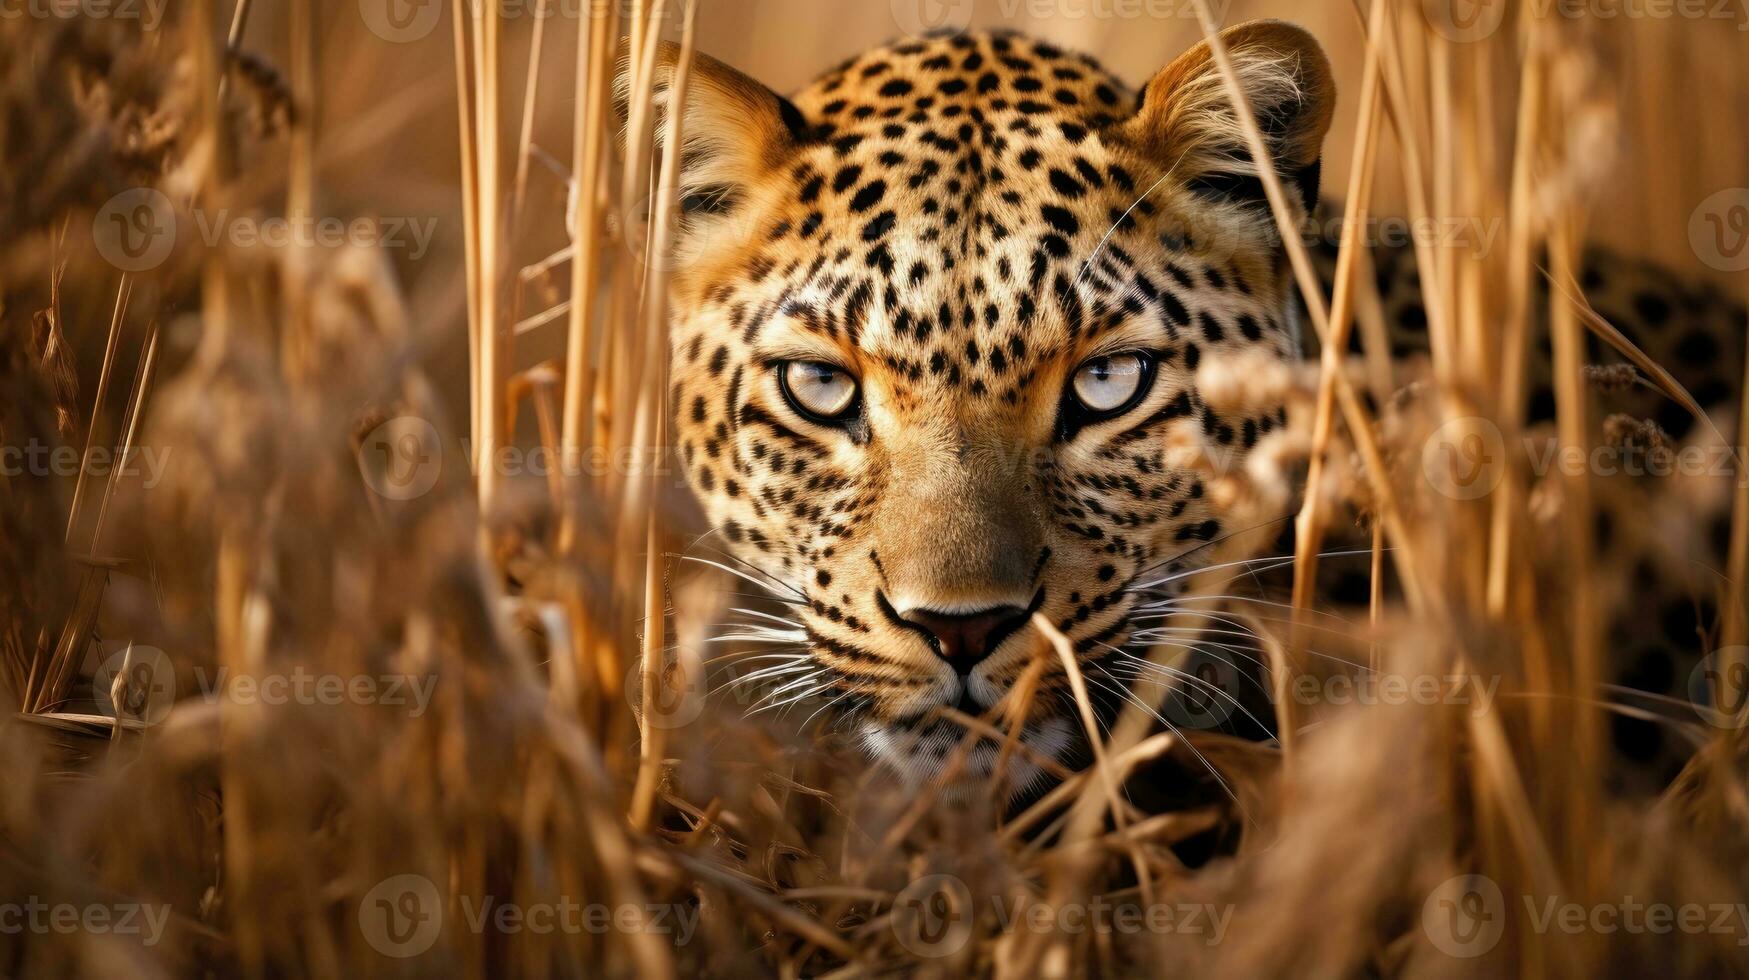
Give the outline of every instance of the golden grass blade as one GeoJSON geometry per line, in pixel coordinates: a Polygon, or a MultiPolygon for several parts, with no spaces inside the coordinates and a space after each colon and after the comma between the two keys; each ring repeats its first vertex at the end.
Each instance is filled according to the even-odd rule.
{"type": "Polygon", "coordinates": [[[476,177],[478,185],[474,203],[478,213],[474,228],[479,241],[477,250],[479,283],[476,290],[481,337],[478,366],[479,410],[479,465],[477,473],[478,492],[483,511],[494,505],[499,481],[498,449],[504,442],[504,391],[512,356],[513,336],[503,331],[499,313],[499,297],[502,284],[502,233],[500,163],[499,94],[500,14],[495,1],[479,9],[473,34],[476,177]]]}
{"type": "MultiPolygon", "coordinates": [[[[124,273],[117,288],[117,295],[99,374],[98,386],[94,395],[86,435],[86,453],[94,445],[98,422],[101,417],[115,360],[121,325],[125,316],[132,285],[128,275],[124,273]]],[[[76,481],[65,536],[69,544],[78,522],[87,474],[83,455],[76,481]]]]}
{"type": "MultiPolygon", "coordinates": [[[[1365,246],[1360,237],[1369,210],[1378,136],[1377,126],[1379,107],[1377,48],[1369,46],[1363,71],[1360,121],[1355,140],[1356,160],[1348,190],[1327,335],[1323,338],[1321,371],[1312,434],[1312,444],[1304,500],[1296,520],[1295,557],[1292,600],[1295,620],[1288,644],[1289,669],[1278,672],[1276,703],[1283,714],[1279,731],[1284,753],[1290,753],[1297,724],[1284,688],[1297,673],[1300,650],[1299,621],[1312,602],[1317,573],[1317,557],[1323,546],[1323,516],[1320,512],[1325,462],[1333,432],[1336,377],[1342,372],[1351,328],[1356,265],[1365,246]]],[[[1381,22],[1384,0],[1373,0],[1369,23],[1381,22]]]]}
{"type": "Polygon", "coordinates": [[[464,230],[465,279],[467,292],[467,319],[469,346],[469,447],[473,468],[480,470],[484,458],[479,454],[483,436],[480,426],[482,411],[479,381],[482,357],[482,328],[479,286],[482,281],[477,207],[476,200],[479,194],[474,124],[469,49],[467,4],[461,0],[451,0],[458,121],[459,160],[464,230]]]}
{"type": "MultiPolygon", "coordinates": [[[[509,220],[511,229],[520,229],[523,219],[523,207],[526,195],[529,164],[532,158],[531,152],[535,110],[539,95],[545,26],[549,13],[549,0],[537,0],[533,16],[534,23],[524,86],[523,105],[519,127],[509,220]]],[[[583,19],[591,22],[596,19],[592,9],[591,16],[583,19]]],[[[508,237],[512,242],[516,239],[514,233],[508,237]]]]}
{"type": "MultiPolygon", "coordinates": [[[[599,223],[597,188],[603,177],[601,136],[611,78],[612,24],[608,18],[589,17],[587,33],[579,26],[577,73],[583,91],[573,123],[573,179],[568,226],[573,230],[568,316],[561,457],[568,462],[567,473],[581,472],[581,463],[592,441],[594,425],[588,415],[595,405],[594,337],[590,327],[598,301],[599,223]]],[[[560,548],[568,553],[576,544],[578,514],[583,492],[580,477],[568,477],[572,485],[567,494],[560,548]]]]}
{"type": "MultiPolygon", "coordinates": [[[[635,474],[629,514],[640,517],[645,529],[644,603],[645,632],[642,650],[644,706],[640,743],[640,763],[630,811],[633,827],[647,829],[656,795],[667,732],[666,724],[652,724],[664,668],[664,569],[662,558],[660,517],[655,506],[659,467],[651,466],[648,472],[635,474]]],[[[641,321],[644,366],[633,444],[646,449],[645,459],[654,459],[664,445],[663,393],[666,389],[666,284],[662,262],[647,269],[641,321]]],[[[682,40],[668,90],[670,111],[665,114],[664,151],[657,184],[650,244],[652,260],[669,254],[683,138],[682,125],[695,39],[697,3],[685,5],[682,40]]]]}

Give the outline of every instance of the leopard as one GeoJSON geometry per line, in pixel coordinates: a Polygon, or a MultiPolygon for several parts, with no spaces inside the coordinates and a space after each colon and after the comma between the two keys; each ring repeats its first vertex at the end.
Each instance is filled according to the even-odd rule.
{"type": "MultiPolygon", "coordinates": [[[[1217,447],[1238,461],[1288,424],[1282,405],[1215,405],[1198,386],[1199,367],[1212,358],[1251,356],[1288,364],[1317,355],[1269,197],[1299,220],[1321,214],[1321,160],[1337,97],[1330,62],[1309,32],[1282,21],[1251,21],[1220,32],[1225,68],[1207,40],[1187,49],[1135,90],[1091,57],[1021,33],[969,31],[905,38],[860,52],[788,97],[704,53],[663,45],[650,85],[663,113],[685,58],[668,318],[671,327],[670,402],[678,459],[727,568],[782,604],[756,636],[790,641],[799,652],[758,674],[780,681],[785,702],[812,695],[872,760],[912,784],[940,777],[964,731],[942,709],[986,717],[1023,681],[1037,688],[1014,754],[988,740],[957,761],[956,780],[1021,788],[1046,784],[1051,763],[1086,758],[1086,734],[1071,689],[1080,678],[1104,706],[1123,703],[1120,674],[1100,668],[1130,643],[1161,579],[1198,566],[1241,527],[1201,472],[1174,464],[1173,440],[1217,447]],[[1041,652],[1040,620],[1054,629],[1078,670],[1041,652]],[[1261,138],[1275,180],[1267,181],[1246,140],[1261,138]],[[1251,130],[1227,93],[1235,80],[1254,119],[1251,130]]],[[[1660,270],[1591,256],[1584,285],[1597,307],[1657,355],[1696,370],[1695,393],[1710,405],[1731,405],[1742,360],[1742,313],[1715,292],[1672,288],[1660,270]]],[[[1409,249],[1379,249],[1375,265],[1395,358],[1426,350],[1426,315],[1409,249]]],[[[1686,680],[1681,664],[1637,663],[1641,687],[1678,692],[1686,680]]],[[[1679,438],[1695,420],[1653,398],[1652,417],[1679,438]]],[[[1532,419],[1553,416],[1553,390],[1540,381],[1531,396],[1532,419]]],[[[1690,610],[1687,597],[1665,596],[1658,608],[1690,610]]],[[[1327,283],[1335,251],[1315,256],[1327,283]]]]}

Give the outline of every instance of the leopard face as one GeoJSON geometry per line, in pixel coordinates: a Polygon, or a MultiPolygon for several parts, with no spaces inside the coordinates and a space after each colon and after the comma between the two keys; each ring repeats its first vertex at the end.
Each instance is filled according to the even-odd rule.
{"type": "MultiPolygon", "coordinates": [[[[1036,613],[1061,631],[1090,668],[1124,647],[1144,580],[1197,561],[1230,527],[1198,472],[1172,463],[1173,439],[1242,453],[1282,422],[1279,410],[1218,414],[1197,392],[1197,367],[1214,353],[1254,350],[1294,357],[1288,276],[1230,98],[1206,46],[1191,49],[1135,94],[1092,61],[1019,36],[965,34],[870,50],[787,100],[722,64],[696,55],[686,84],[680,225],[672,290],[672,406],[681,461],[723,547],[790,606],[807,657],[796,690],[818,691],[874,756],[914,779],[934,774],[965,729],[940,718],[938,707],[988,715],[1036,660],[1044,661],[1022,738],[1033,752],[1064,759],[1080,737],[1062,666],[1030,623],[1036,613]]],[[[1264,21],[1229,29],[1222,38],[1295,207],[1315,198],[1319,149],[1333,106],[1328,64],[1306,33],[1264,21]]],[[[998,754],[993,744],[974,751],[964,774],[989,779],[998,754]]],[[[1024,785],[1039,769],[1019,758],[1002,778],[1024,785]]],[[[672,97],[669,50],[655,79],[658,98],[672,97]]]]}

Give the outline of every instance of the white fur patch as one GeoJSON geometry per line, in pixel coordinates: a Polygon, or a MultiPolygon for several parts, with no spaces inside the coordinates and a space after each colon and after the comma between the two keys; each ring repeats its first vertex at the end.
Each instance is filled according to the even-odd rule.
{"type": "MultiPolygon", "coordinates": [[[[956,731],[942,731],[928,737],[875,722],[863,722],[859,731],[864,747],[870,756],[897,774],[910,787],[921,787],[939,776],[963,735],[956,731]]],[[[974,747],[954,782],[942,787],[942,797],[949,800],[969,800],[996,777],[995,767],[1000,754],[1000,747],[986,742],[974,747]]],[[[1021,735],[1021,743],[1036,756],[1061,761],[1072,745],[1075,733],[1072,720],[1058,716],[1028,725],[1021,735]]],[[[1035,787],[1047,773],[1026,754],[1016,752],[1010,755],[1001,780],[1011,798],[1035,787]]]]}

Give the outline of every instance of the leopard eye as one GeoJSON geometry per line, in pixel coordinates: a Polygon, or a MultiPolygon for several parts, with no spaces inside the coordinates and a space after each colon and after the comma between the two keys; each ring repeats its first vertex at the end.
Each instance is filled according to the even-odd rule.
{"type": "Polygon", "coordinates": [[[801,414],[815,421],[828,424],[843,421],[857,404],[859,389],[856,379],[843,369],[827,363],[808,361],[788,361],[777,366],[779,384],[790,404],[801,414]]]}
{"type": "Polygon", "coordinates": [[[1075,398],[1086,411],[1100,417],[1116,415],[1133,406],[1145,392],[1152,365],[1150,359],[1141,352],[1124,352],[1092,358],[1078,367],[1073,375],[1071,386],[1075,398]]]}

